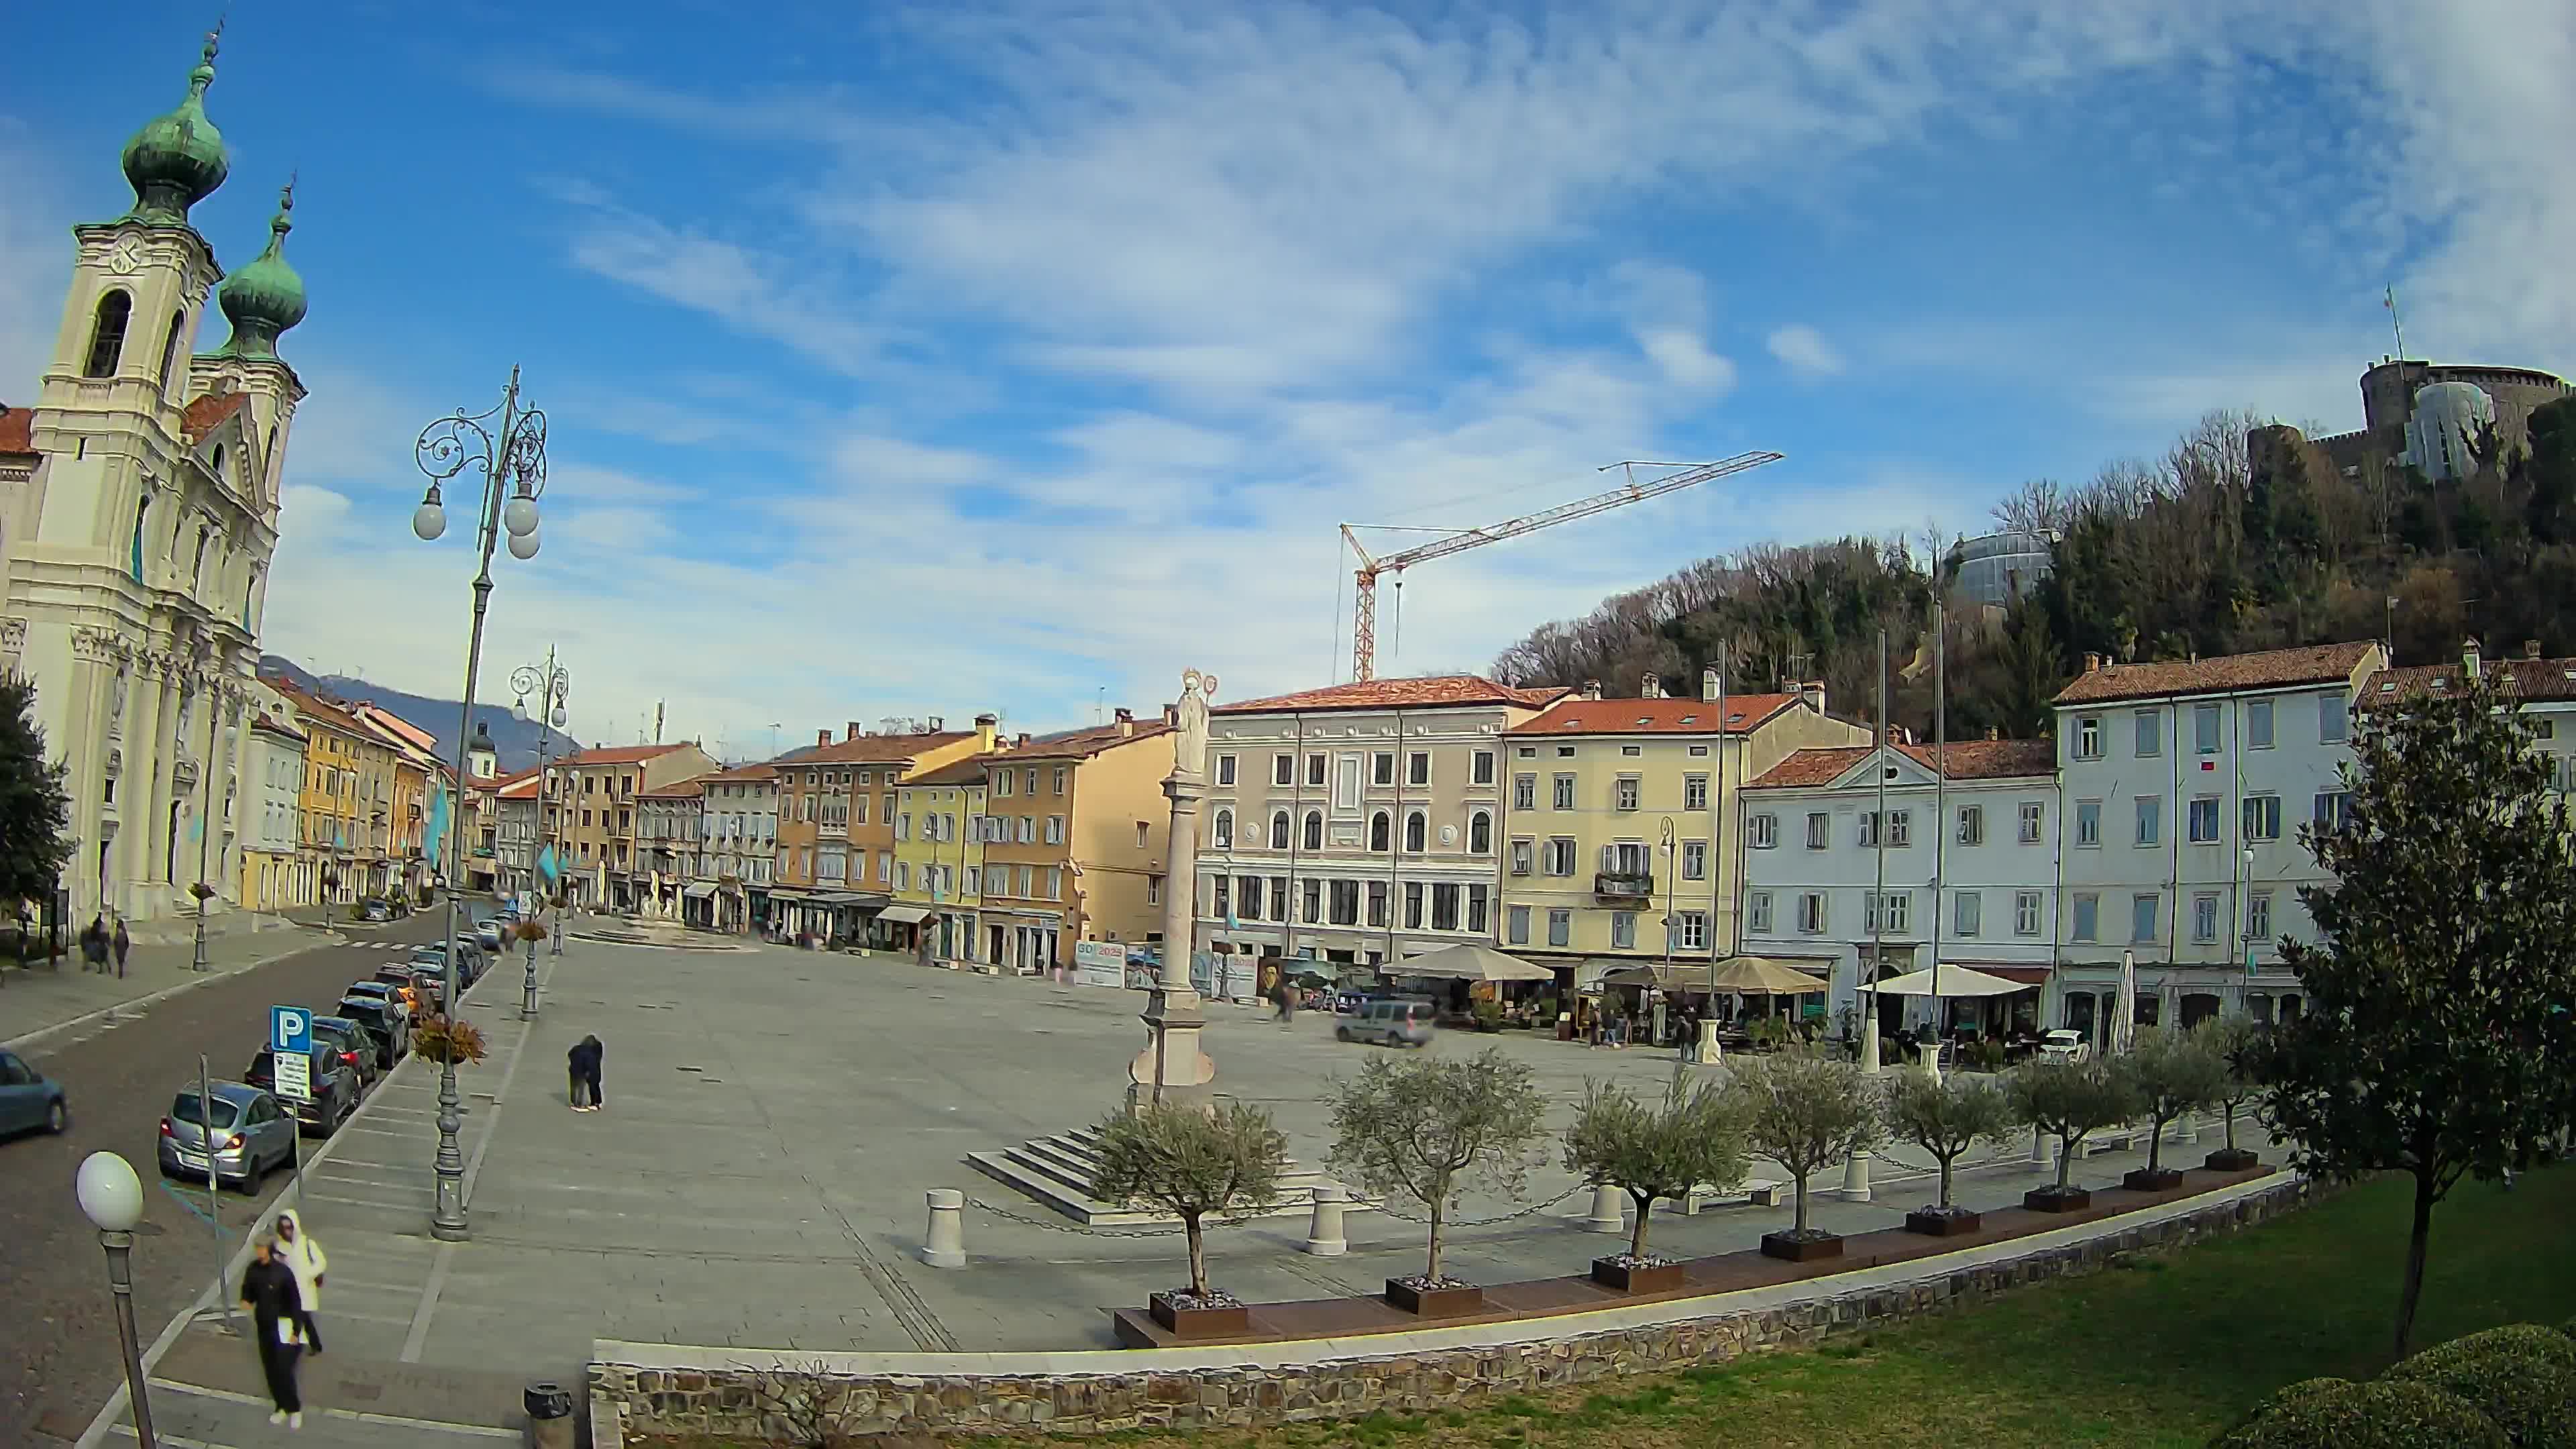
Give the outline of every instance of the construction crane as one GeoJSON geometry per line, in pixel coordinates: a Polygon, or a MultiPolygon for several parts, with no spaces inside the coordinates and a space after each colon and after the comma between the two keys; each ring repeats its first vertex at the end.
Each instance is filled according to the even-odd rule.
{"type": "Polygon", "coordinates": [[[1382,557],[1373,557],[1361,543],[1353,524],[1340,525],[1343,536],[1358,559],[1354,613],[1354,679],[1364,681],[1374,678],[1375,590],[1381,574],[1399,574],[1409,566],[1505,540],[1673,492],[1783,459],[1782,453],[1756,450],[1713,463],[1691,464],[1627,461],[1606,466],[1599,471],[1624,470],[1629,480],[1616,489],[1488,526],[1458,531],[1422,545],[1382,557]],[[1677,469],[1641,483],[1634,479],[1635,467],[1677,469]]]}

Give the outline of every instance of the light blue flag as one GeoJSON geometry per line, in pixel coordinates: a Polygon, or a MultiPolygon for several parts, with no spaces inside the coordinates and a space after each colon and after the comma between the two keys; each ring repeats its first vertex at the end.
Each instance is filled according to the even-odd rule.
{"type": "Polygon", "coordinates": [[[432,861],[439,860],[444,839],[449,823],[449,797],[443,782],[434,782],[428,813],[424,857],[432,861]]]}
{"type": "Polygon", "coordinates": [[[554,848],[549,844],[541,850],[536,865],[539,874],[550,885],[556,882],[560,874],[560,866],[554,848]]]}

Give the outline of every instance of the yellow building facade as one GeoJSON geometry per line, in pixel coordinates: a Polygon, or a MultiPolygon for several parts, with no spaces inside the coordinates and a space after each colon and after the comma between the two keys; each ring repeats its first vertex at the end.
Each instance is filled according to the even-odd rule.
{"type": "Polygon", "coordinates": [[[908,774],[897,786],[894,826],[894,903],[877,917],[889,927],[889,941],[898,949],[926,950],[933,960],[979,962],[977,924],[984,855],[980,818],[985,814],[989,784],[985,757],[980,755],[908,774]]]}
{"type": "Polygon", "coordinates": [[[392,751],[381,738],[336,704],[279,682],[272,685],[293,709],[295,726],[305,735],[299,854],[311,863],[321,902],[346,905],[382,889],[386,818],[390,810],[392,751]]]}
{"type": "Polygon", "coordinates": [[[1622,964],[1716,959],[1737,951],[1742,874],[1740,787],[1798,749],[1868,743],[1867,729],[1825,715],[1821,689],[1721,697],[1713,674],[1695,698],[1671,698],[1648,676],[1644,698],[1604,699],[1589,688],[1504,731],[1502,899],[1498,936],[1502,950],[1573,971],[1582,986],[1622,964]]]}

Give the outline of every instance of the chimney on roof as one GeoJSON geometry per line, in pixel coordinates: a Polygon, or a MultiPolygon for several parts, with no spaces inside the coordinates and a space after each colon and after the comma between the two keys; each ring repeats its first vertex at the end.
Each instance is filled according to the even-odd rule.
{"type": "Polygon", "coordinates": [[[1826,710],[1826,688],[1823,680],[1801,682],[1798,686],[1798,692],[1802,699],[1821,716],[1826,710]]]}
{"type": "Polygon", "coordinates": [[[2479,641],[2472,635],[2464,640],[2462,646],[2462,665],[2464,676],[2467,680],[2477,680],[2481,673],[2481,658],[2479,641]]]}
{"type": "Polygon", "coordinates": [[[1584,682],[1580,697],[1586,700],[1597,701],[1602,698],[1602,685],[1599,679],[1589,679],[1584,682]]]}
{"type": "Polygon", "coordinates": [[[1027,732],[1021,732],[1016,736],[1015,747],[1025,747],[1029,745],[1031,737],[1027,732]]]}
{"type": "Polygon", "coordinates": [[[988,752],[994,748],[997,741],[999,716],[992,712],[982,712],[975,717],[975,730],[977,737],[977,749],[979,753],[988,752]]]}
{"type": "Polygon", "coordinates": [[[2541,641],[2537,639],[2528,639],[2523,642],[2523,650],[2522,657],[2527,660],[2537,660],[2541,658],[2541,641]]]}
{"type": "Polygon", "coordinates": [[[1166,703],[1162,708],[1162,715],[1163,723],[1167,726],[1177,728],[1178,724],[1177,704],[1166,703]]]}
{"type": "Polygon", "coordinates": [[[818,729],[817,747],[829,746],[832,742],[832,738],[827,728],[818,729]]]}
{"type": "Polygon", "coordinates": [[[929,716],[927,723],[927,733],[945,733],[945,725],[944,716],[929,716]]]}
{"type": "Polygon", "coordinates": [[[845,742],[859,738],[863,732],[861,723],[857,721],[846,721],[845,726],[845,742]]]}
{"type": "Polygon", "coordinates": [[[1660,675],[1654,672],[1647,672],[1641,678],[1640,697],[1646,699],[1659,699],[1664,697],[1660,675]]]}
{"type": "Polygon", "coordinates": [[[2102,665],[2102,656],[2099,652],[2088,651],[2083,655],[2084,665],[2084,673],[2089,675],[2098,672],[2102,665]]]}
{"type": "Polygon", "coordinates": [[[1701,685],[1702,692],[1701,697],[1704,702],[1715,702],[1720,698],[1721,686],[1719,671],[1713,666],[1703,670],[1701,685]]]}
{"type": "Polygon", "coordinates": [[[1132,709],[1125,707],[1115,707],[1113,714],[1118,734],[1123,737],[1133,736],[1134,731],[1134,717],[1132,709]]]}

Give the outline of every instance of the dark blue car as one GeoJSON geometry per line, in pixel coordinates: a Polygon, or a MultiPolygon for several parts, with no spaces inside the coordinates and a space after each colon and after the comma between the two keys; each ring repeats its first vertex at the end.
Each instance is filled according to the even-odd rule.
{"type": "Polygon", "coordinates": [[[66,1130],[69,1121],[64,1090],[12,1053],[0,1050],[0,1138],[39,1129],[56,1135],[66,1130]]]}

